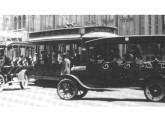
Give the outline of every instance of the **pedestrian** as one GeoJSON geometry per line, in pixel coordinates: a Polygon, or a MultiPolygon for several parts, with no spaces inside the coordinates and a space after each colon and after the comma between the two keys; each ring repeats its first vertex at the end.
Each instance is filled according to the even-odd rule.
{"type": "Polygon", "coordinates": [[[70,74],[70,70],[71,62],[70,62],[68,54],[64,53],[66,54],[63,54],[63,60],[62,64],[61,75],[70,74]]]}

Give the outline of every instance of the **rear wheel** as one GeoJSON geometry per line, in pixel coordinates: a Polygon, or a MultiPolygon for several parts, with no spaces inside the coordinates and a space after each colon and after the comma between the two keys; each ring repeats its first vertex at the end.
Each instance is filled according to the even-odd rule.
{"type": "Polygon", "coordinates": [[[61,81],[60,81],[57,86],[57,90],[58,96],[62,99],[66,100],[70,100],[74,98],[75,98],[75,97],[77,93],[77,86],[75,82],[69,79],[65,79],[61,81]]]}
{"type": "Polygon", "coordinates": [[[2,91],[5,83],[4,78],[1,74],[0,76],[0,93],[2,91]]]}
{"type": "Polygon", "coordinates": [[[154,102],[159,102],[164,100],[165,98],[165,86],[164,82],[157,80],[158,81],[154,80],[156,81],[151,81],[146,84],[144,91],[144,93],[147,99],[154,102]]]}
{"type": "Polygon", "coordinates": [[[22,90],[23,89],[27,88],[29,81],[28,77],[25,73],[24,75],[24,79],[20,82],[20,86],[22,90]]]}

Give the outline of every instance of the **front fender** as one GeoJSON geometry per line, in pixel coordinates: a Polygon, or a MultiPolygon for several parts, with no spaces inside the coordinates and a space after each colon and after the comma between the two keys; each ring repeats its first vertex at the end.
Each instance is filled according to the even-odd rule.
{"type": "Polygon", "coordinates": [[[1,74],[4,78],[5,84],[7,82],[5,78],[5,74],[2,72],[0,72],[0,76],[1,74]]]}
{"type": "Polygon", "coordinates": [[[67,78],[68,79],[72,79],[73,80],[81,86],[87,89],[91,89],[91,88],[87,86],[83,83],[81,81],[77,76],[70,74],[66,74],[68,75],[64,75],[60,76],[64,79],[67,78]]]}
{"type": "Polygon", "coordinates": [[[22,70],[17,73],[18,77],[18,80],[23,80],[24,78],[25,73],[26,74],[27,69],[24,69],[22,70]]]}

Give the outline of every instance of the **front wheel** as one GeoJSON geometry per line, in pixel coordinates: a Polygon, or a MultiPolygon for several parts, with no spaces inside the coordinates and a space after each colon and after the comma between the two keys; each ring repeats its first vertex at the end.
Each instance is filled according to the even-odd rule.
{"type": "Polygon", "coordinates": [[[4,78],[1,74],[0,76],[0,93],[2,91],[5,83],[4,78]]]}
{"type": "Polygon", "coordinates": [[[165,86],[164,82],[157,80],[158,81],[154,80],[156,81],[151,81],[146,84],[144,91],[144,93],[147,99],[154,102],[159,102],[164,100],[165,98],[165,86]]]}
{"type": "Polygon", "coordinates": [[[66,100],[70,100],[74,98],[75,98],[75,97],[77,93],[77,86],[75,82],[69,79],[65,79],[61,81],[60,81],[57,86],[57,90],[58,96],[62,99],[66,100]]]}
{"type": "Polygon", "coordinates": [[[25,73],[24,75],[24,79],[20,82],[20,86],[22,90],[23,89],[27,88],[29,81],[28,77],[25,73]]]}

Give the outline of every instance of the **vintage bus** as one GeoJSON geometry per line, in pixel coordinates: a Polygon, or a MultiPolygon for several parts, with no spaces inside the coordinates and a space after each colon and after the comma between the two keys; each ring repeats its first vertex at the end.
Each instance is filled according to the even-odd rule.
{"type": "MultiPolygon", "coordinates": [[[[115,37],[118,30],[114,27],[96,26],[87,26],[85,27],[74,27],[64,28],[53,30],[49,30],[37,32],[30,33],[29,36],[29,40],[28,42],[35,44],[36,48],[36,55],[35,53],[36,60],[34,69],[35,70],[30,73],[30,76],[38,80],[60,80],[61,78],[59,77],[60,73],[58,70],[58,54],[61,53],[68,53],[71,58],[73,54],[73,51],[76,51],[80,56],[80,60],[78,64],[79,65],[84,65],[85,61],[84,57],[86,53],[82,50],[85,41],[87,41],[98,38],[107,37],[115,37]]],[[[75,65],[71,60],[72,66],[75,65]]]]}
{"type": "Polygon", "coordinates": [[[153,101],[161,101],[165,100],[165,36],[161,35],[157,36],[122,36],[106,38],[102,38],[90,40],[85,42],[84,47],[84,51],[86,51],[86,66],[74,66],[71,70],[71,74],[62,76],[64,77],[61,79],[57,86],[57,92],[60,98],[66,100],[77,98],[81,98],[85,96],[89,90],[92,91],[109,91],[113,88],[130,87],[139,87],[143,90],[145,95],[148,100],[153,101]]]}
{"type": "Polygon", "coordinates": [[[13,41],[9,40],[10,41],[0,41],[0,91],[2,91],[5,87],[6,85],[19,84],[22,89],[25,89],[27,86],[29,81],[28,76],[28,72],[33,69],[33,58],[35,46],[32,44],[24,42],[13,41]]]}

